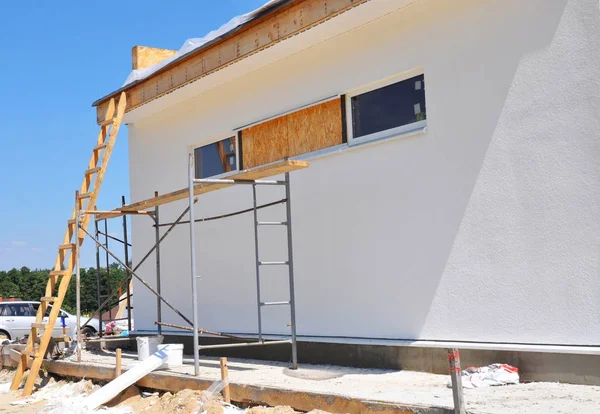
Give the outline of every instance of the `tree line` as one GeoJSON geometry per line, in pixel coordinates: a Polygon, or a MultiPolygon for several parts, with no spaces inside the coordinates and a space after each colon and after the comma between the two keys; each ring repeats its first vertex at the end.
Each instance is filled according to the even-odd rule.
{"type": "MultiPolygon", "coordinates": [[[[46,285],[49,278],[50,269],[38,270],[31,270],[25,266],[18,269],[12,269],[8,271],[0,271],[0,296],[5,300],[11,297],[34,301],[39,301],[45,294],[46,285]]],[[[80,268],[81,290],[81,313],[88,314],[94,312],[98,308],[97,287],[97,269],[91,268],[80,268]]],[[[109,265],[109,271],[105,268],[100,268],[100,294],[104,296],[108,295],[108,279],[110,279],[110,292],[118,291],[118,285],[126,279],[126,273],[124,268],[116,263],[109,265]]],[[[76,278],[72,276],[67,293],[63,302],[62,309],[70,313],[76,313],[76,278]]],[[[115,306],[118,301],[118,293],[111,301],[110,305],[115,306]]],[[[126,292],[126,284],[122,283],[123,292],[126,292]]],[[[105,301],[104,297],[101,302],[105,301]]]]}

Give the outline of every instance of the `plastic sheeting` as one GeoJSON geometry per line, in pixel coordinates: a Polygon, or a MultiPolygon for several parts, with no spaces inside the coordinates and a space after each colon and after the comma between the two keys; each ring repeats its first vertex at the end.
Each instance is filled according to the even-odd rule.
{"type": "Polygon", "coordinates": [[[174,55],[146,68],[134,70],[130,73],[123,85],[124,86],[146,78],[177,59],[203,46],[209,42],[221,36],[252,20],[261,13],[282,3],[288,0],[271,0],[260,7],[248,13],[233,18],[216,30],[211,31],[203,37],[187,39],[178,52],[174,55]]]}
{"type": "Polygon", "coordinates": [[[484,367],[469,367],[462,371],[462,380],[463,388],[469,388],[467,389],[513,384],[519,384],[519,377],[518,368],[512,366],[507,364],[492,364],[484,367]]]}

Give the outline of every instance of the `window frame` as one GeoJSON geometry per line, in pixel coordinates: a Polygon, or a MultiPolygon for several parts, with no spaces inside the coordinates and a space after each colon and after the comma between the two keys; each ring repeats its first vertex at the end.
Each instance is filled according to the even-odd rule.
{"type": "Polygon", "coordinates": [[[236,159],[235,168],[230,171],[208,177],[204,177],[202,178],[218,179],[226,177],[232,174],[240,171],[240,139],[238,131],[233,131],[228,133],[222,134],[209,140],[205,140],[200,143],[190,145],[190,149],[193,155],[194,159],[194,179],[200,179],[195,175],[196,169],[196,150],[203,147],[225,140],[234,136],[235,140],[235,155],[236,159]]]}
{"type": "Polygon", "coordinates": [[[404,81],[417,76],[424,75],[424,70],[420,68],[389,77],[352,90],[345,94],[346,127],[347,135],[347,141],[349,146],[356,145],[368,142],[406,135],[410,135],[417,131],[425,131],[427,126],[427,119],[385,130],[358,137],[354,137],[354,131],[352,107],[352,98],[365,93],[386,87],[387,86],[404,81]]]}

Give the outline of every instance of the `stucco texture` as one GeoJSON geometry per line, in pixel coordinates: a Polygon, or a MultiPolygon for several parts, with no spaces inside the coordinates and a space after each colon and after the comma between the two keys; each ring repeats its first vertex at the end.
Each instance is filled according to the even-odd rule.
{"type": "MultiPolygon", "coordinates": [[[[358,146],[312,161],[310,168],[292,174],[293,225],[296,272],[297,327],[300,335],[339,337],[448,340],[552,344],[600,344],[600,138],[599,103],[600,14],[597,0],[421,1],[394,11],[395,0],[372,0],[312,30],[327,30],[327,25],[350,25],[346,33],[316,42],[313,46],[130,124],[131,198],[138,200],[186,186],[188,147],[217,139],[237,127],[334,94],[344,93],[390,76],[422,68],[426,83],[427,130],[421,134],[358,146]],[[387,10],[370,23],[353,24],[366,15],[376,16],[379,9],[387,10]]],[[[197,225],[199,273],[200,325],[206,329],[243,333],[256,333],[254,254],[251,214],[197,225]]],[[[166,240],[161,250],[164,295],[191,317],[188,227],[178,227],[166,240]]],[[[251,189],[237,188],[202,196],[196,208],[198,216],[211,216],[251,206],[251,189]]],[[[135,329],[154,330],[156,298],[139,284],[135,284],[135,329]]],[[[262,260],[285,259],[285,236],[281,229],[267,229],[260,232],[262,260]]],[[[146,217],[133,217],[134,264],[153,245],[153,230],[146,217]]],[[[264,300],[286,300],[287,280],[284,270],[268,269],[263,280],[264,300]]],[[[264,310],[264,329],[271,333],[289,333],[287,309],[277,307],[264,310]]],[[[182,202],[161,207],[161,219],[174,220],[186,205],[182,202]]],[[[259,202],[282,198],[280,189],[260,188],[259,202]]],[[[281,219],[283,208],[261,211],[262,220],[281,219]]],[[[155,281],[152,257],[140,271],[149,282],[155,281]]],[[[183,322],[169,310],[164,318],[175,323],[183,322]]],[[[284,42],[262,53],[276,53],[287,46],[284,42]]]]}

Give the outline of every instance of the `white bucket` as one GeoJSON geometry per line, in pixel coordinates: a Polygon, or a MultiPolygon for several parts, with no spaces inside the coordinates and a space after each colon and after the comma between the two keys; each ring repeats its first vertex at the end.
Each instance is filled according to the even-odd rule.
{"type": "Polygon", "coordinates": [[[143,361],[149,358],[149,356],[156,352],[158,348],[157,347],[161,344],[163,340],[163,336],[155,336],[151,337],[136,337],[138,353],[138,360],[143,361]]]}
{"type": "Polygon", "coordinates": [[[165,363],[160,368],[163,369],[177,367],[183,365],[183,344],[163,344],[158,346],[158,351],[164,351],[167,355],[167,359],[165,363]]]}

